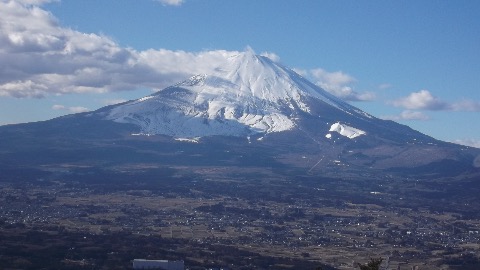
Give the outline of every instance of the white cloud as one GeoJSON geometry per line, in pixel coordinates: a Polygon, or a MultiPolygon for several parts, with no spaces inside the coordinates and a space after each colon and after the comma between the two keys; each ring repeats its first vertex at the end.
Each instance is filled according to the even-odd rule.
{"type": "Polygon", "coordinates": [[[389,116],[383,116],[382,118],[386,120],[392,120],[396,121],[403,120],[418,120],[425,121],[430,119],[431,118],[427,115],[421,112],[408,110],[404,110],[406,111],[402,111],[399,115],[389,116]]]}
{"type": "Polygon", "coordinates": [[[75,106],[77,107],[69,107],[68,110],[73,113],[76,113],[87,112],[91,110],[85,107],[79,106],[75,106]]]}
{"type": "Polygon", "coordinates": [[[26,5],[37,5],[35,6],[41,5],[47,3],[53,2],[57,2],[60,0],[16,0],[16,1],[26,5]]]}
{"type": "Polygon", "coordinates": [[[54,110],[64,110],[67,108],[63,105],[55,104],[57,105],[53,105],[52,108],[54,110]]]}
{"type": "Polygon", "coordinates": [[[361,93],[354,91],[351,85],[357,80],[349,75],[340,71],[333,72],[329,72],[320,68],[310,70],[310,74],[314,79],[317,85],[334,95],[345,100],[352,101],[369,101],[374,99],[375,97],[374,93],[370,92],[365,92],[361,93]]]}
{"type": "Polygon", "coordinates": [[[430,118],[429,116],[421,112],[415,111],[406,110],[402,112],[401,111],[400,118],[406,120],[429,120],[430,118]]]}
{"type": "Polygon", "coordinates": [[[103,101],[103,104],[108,105],[113,105],[121,103],[128,101],[129,100],[123,99],[108,99],[103,101]]]}
{"type": "Polygon", "coordinates": [[[292,70],[298,74],[303,77],[307,77],[309,74],[309,72],[307,70],[298,68],[292,68],[292,70]]]}
{"type": "Polygon", "coordinates": [[[7,82],[0,86],[0,96],[10,96],[18,98],[31,97],[40,98],[44,97],[45,93],[48,89],[48,86],[39,82],[35,82],[29,79],[28,80],[7,82]]]}
{"type": "Polygon", "coordinates": [[[85,107],[79,106],[67,107],[63,105],[56,104],[52,106],[53,111],[54,110],[61,111],[67,111],[71,113],[76,113],[87,112],[91,110],[85,107]]]}
{"type": "Polygon", "coordinates": [[[184,2],[184,0],[156,0],[159,2],[163,4],[164,5],[179,6],[183,4],[184,2]]]}
{"type": "Polygon", "coordinates": [[[475,101],[466,99],[456,102],[448,103],[434,96],[427,90],[419,90],[421,91],[411,93],[406,97],[404,97],[393,101],[390,103],[397,107],[402,107],[407,109],[420,110],[432,110],[455,111],[463,111],[480,112],[480,102],[475,101]]]}
{"type": "Polygon", "coordinates": [[[270,52],[264,52],[260,54],[260,55],[268,58],[274,62],[280,62],[280,58],[277,54],[270,52]]]}
{"type": "Polygon", "coordinates": [[[303,77],[310,78],[319,86],[330,93],[342,99],[349,101],[370,101],[375,99],[375,94],[371,92],[358,92],[353,89],[352,84],[356,82],[356,79],[349,75],[340,71],[333,72],[329,72],[320,68],[310,70],[296,69],[293,70],[303,77]]]}
{"type": "Polygon", "coordinates": [[[182,51],[160,50],[137,51],[130,48],[121,47],[109,37],[90,33],[84,33],[60,26],[54,16],[37,5],[48,1],[35,0],[0,1],[0,64],[0,96],[41,98],[50,95],[91,92],[98,93],[144,88],[161,89],[191,76],[215,68],[226,56],[239,52],[213,51],[191,53],[182,51]]]}
{"type": "Polygon", "coordinates": [[[356,79],[349,75],[340,71],[333,72],[329,72],[323,69],[319,68],[310,71],[314,78],[322,82],[323,83],[330,85],[340,86],[350,84],[356,81],[356,79]]]}
{"type": "MultiPolygon", "coordinates": [[[[58,95],[70,93],[99,93],[146,88],[158,90],[178,82],[196,74],[212,71],[228,57],[238,53],[220,50],[195,53],[162,49],[138,51],[120,46],[109,37],[91,33],[84,33],[61,26],[53,15],[37,6],[49,0],[12,0],[8,1],[0,1],[0,64],[0,96],[10,96],[20,98],[40,98],[50,95],[58,95]]],[[[305,72],[320,86],[334,95],[346,100],[355,101],[373,100],[376,96],[370,92],[359,93],[353,89],[352,85],[356,80],[351,76],[342,72],[328,72],[322,69],[314,69],[305,72]]],[[[280,61],[278,55],[266,51],[263,55],[275,61],[280,61]]],[[[184,1],[164,1],[163,4],[178,5],[184,1]]]]}
{"type": "Polygon", "coordinates": [[[480,139],[457,139],[459,140],[455,140],[454,143],[460,144],[462,145],[469,146],[473,147],[480,148],[480,139]]]}
{"type": "Polygon", "coordinates": [[[46,3],[59,2],[62,0],[20,0],[20,1],[28,4],[37,5],[42,5],[46,3]]]}
{"type": "Polygon", "coordinates": [[[393,101],[392,104],[397,107],[402,107],[408,109],[412,109],[416,110],[420,109],[427,110],[445,110],[449,109],[449,105],[446,102],[442,101],[438,98],[433,96],[428,90],[420,90],[420,91],[412,93],[406,97],[398,99],[393,101]]]}

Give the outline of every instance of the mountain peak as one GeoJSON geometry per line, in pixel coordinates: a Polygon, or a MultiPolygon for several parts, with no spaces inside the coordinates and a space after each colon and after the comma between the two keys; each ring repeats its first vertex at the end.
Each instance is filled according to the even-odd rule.
{"type": "Polygon", "coordinates": [[[336,114],[340,113],[352,115],[361,112],[363,118],[366,114],[333,96],[288,68],[281,65],[266,57],[257,55],[248,47],[246,51],[231,54],[215,68],[203,74],[195,75],[184,81],[160,91],[150,96],[116,106],[109,112],[107,119],[123,123],[132,123],[140,127],[142,133],[170,135],[176,137],[199,137],[213,135],[244,136],[249,134],[279,132],[293,129],[297,124],[299,115],[306,114],[317,117],[316,113],[312,111],[312,107],[321,107],[336,114]]]}
{"type": "Polygon", "coordinates": [[[235,61],[240,63],[244,63],[258,60],[261,56],[256,54],[256,52],[249,46],[247,46],[244,51],[239,51],[241,52],[236,53],[229,57],[229,59],[233,59],[235,61]]]}

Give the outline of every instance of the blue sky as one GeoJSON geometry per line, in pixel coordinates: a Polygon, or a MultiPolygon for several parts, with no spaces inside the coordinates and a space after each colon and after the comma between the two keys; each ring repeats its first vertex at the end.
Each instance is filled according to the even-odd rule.
{"type": "Polygon", "coordinates": [[[349,101],[354,105],[380,118],[392,119],[439,139],[480,146],[480,93],[478,87],[480,83],[480,1],[361,1],[223,0],[65,0],[59,1],[37,0],[0,0],[0,124],[8,124],[44,120],[70,113],[97,109],[107,104],[140,97],[173,83],[215,62],[216,56],[222,50],[244,50],[248,45],[260,54],[267,52],[283,64],[292,68],[334,94],[349,101]]]}

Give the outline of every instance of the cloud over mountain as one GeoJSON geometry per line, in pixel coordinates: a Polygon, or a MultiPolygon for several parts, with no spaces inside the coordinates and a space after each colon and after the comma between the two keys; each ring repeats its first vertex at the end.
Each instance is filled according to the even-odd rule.
{"type": "Polygon", "coordinates": [[[133,49],[121,47],[109,37],[91,33],[84,33],[60,26],[53,15],[43,9],[38,5],[48,1],[0,1],[0,61],[2,65],[0,69],[0,96],[8,96],[20,98],[30,97],[39,98],[52,94],[96,92],[97,93],[124,90],[133,90],[144,87],[156,89],[160,89],[193,75],[217,66],[219,61],[224,61],[227,51],[213,51],[194,53],[181,51],[155,50],[137,51],[133,49]]]}
{"type": "Polygon", "coordinates": [[[332,94],[342,99],[349,101],[370,101],[375,99],[375,94],[371,92],[359,92],[354,90],[352,84],[356,82],[356,79],[350,75],[345,73],[341,71],[330,72],[320,68],[315,69],[307,70],[295,69],[296,72],[305,77],[312,79],[316,84],[332,94]]]}
{"type": "MultiPolygon", "coordinates": [[[[207,73],[223,63],[229,55],[239,53],[221,50],[207,51],[195,53],[162,49],[152,49],[141,51],[122,47],[108,36],[92,33],[83,33],[60,25],[52,14],[41,8],[41,4],[52,1],[46,0],[8,0],[0,2],[0,60],[3,64],[0,71],[0,96],[9,96],[19,98],[40,98],[53,94],[84,93],[88,92],[99,93],[147,88],[158,90],[196,74],[207,73]]],[[[349,75],[341,72],[327,72],[321,68],[307,71],[317,84],[338,97],[352,101],[373,100],[374,93],[361,93],[354,91],[351,85],[356,80],[349,75]]],[[[269,51],[262,54],[277,62],[280,60],[279,56],[269,51]]],[[[159,1],[166,5],[180,5],[184,1],[159,1]]]]}

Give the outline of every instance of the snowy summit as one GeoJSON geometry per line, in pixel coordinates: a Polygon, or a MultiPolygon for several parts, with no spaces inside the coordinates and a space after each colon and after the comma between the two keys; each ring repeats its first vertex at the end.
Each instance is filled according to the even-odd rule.
{"type": "Polygon", "coordinates": [[[194,138],[213,135],[244,136],[257,133],[267,133],[287,131],[293,129],[297,124],[296,120],[301,115],[312,114],[311,105],[319,103],[348,113],[359,112],[356,108],[335,97],[291,70],[263,56],[256,55],[250,48],[243,52],[233,52],[225,56],[225,61],[220,65],[212,70],[208,70],[203,74],[196,75],[184,81],[143,98],[131,101],[115,106],[106,114],[106,119],[113,120],[120,123],[131,123],[140,127],[142,134],[160,134],[172,136],[178,138],[194,138]]]}

